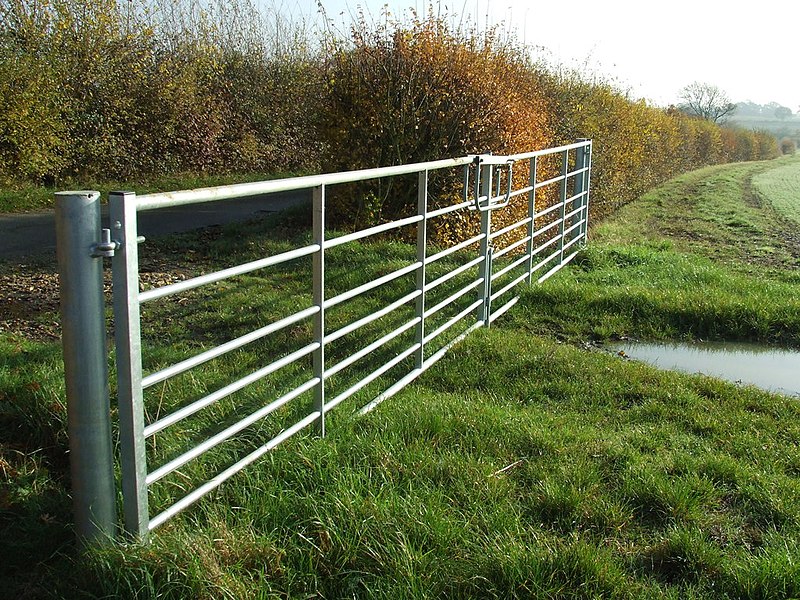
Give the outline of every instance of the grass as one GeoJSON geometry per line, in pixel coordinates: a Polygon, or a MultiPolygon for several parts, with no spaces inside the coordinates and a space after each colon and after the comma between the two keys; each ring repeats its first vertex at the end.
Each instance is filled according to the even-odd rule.
{"type": "MultiPolygon", "coordinates": [[[[800,405],[792,399],[706,377],[664,372],[596,349],[591,342],[625,336],[655,339],[749,339],[800,347],[796,227],[751,191],[753,177],[785,164],[774,162],[711,168],[675,179],[593,229],[591,244],[566,271],[524,293],[519,304],[490,328],[477,331],[412,385],[363,418],[350,413],[381,386],[376,385],[334,412],[324,440],[301,434],[157,531],[150,545],[112,545],[77,555],[71,541],[63,398],[58,347],[11,334],[0,335],[0,468],[0,556],[0,589],[14,598],[295,598],[597,598],[786,598],[800,595],[800,405]]],[[[193,311],[190,296],[148,310],[144,328],[149,369],[229,337],[228,328],[247,330],[309,296],[300,261],[265,278],[250,275],[203,292],[204,312],[193,311]]],[[[188,264],[186,275],[305,243],[304,215],[296,211],[272,221],[210,232],[198,241],[186,236],[142,246],[167,263],[188,264]]],[[[199,375],[149,395],[149,411],[163,410],[260,361],[263,354],[304,344],[310,331],[304,323],[280,338],[242,351],[227,362],[209,363],[199,375]]],[[[379,260],[401,265],[413,260],[412,248],[387,240],[354,246],[350,254],[331,257],[331,292],[375,276],[379,260]]],[[[217,428],[235,411],[259,405],[261,394],[275,394],[288,381],[272,380],[191,423],[186,433],[165,433],[149,451],[152,459],[167,459],[192,438],[217,428]]],[[[155,504],[167,502],[188,479],[200,479],[230,458],[226,450],[164,482],[151,498],[155,504]]],[[[370,297],[330,317],[345,322],[370,309],[370,297]]],[[[237,452],[256,440],[246,437],[231,444],[237,452]]],[[[364,340],[344,338],[343,346],[358,347],[364,340]]],[[[334,389],[347,388],[347,378],[331,382],[334,389]]],[[[294,416],[289,407],[273,427],[294,416]]],[[[156,262],[149,267],[154,277],[164,267],[156,262]]],[[[288,378],[303,376],[304,364],[288,378]]]]}
{"type": "Polygon", "coordinates": [[[800,223],[800,161],[795,160],[778,168],[772,169],[760,174],[753,179],[753,184],[757,191],[765,197],[775,208],[779,212],[796,223],[800,223]]]}

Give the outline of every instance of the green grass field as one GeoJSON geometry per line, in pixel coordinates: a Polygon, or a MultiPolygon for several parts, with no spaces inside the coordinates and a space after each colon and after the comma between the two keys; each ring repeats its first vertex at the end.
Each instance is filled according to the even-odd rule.
{"type": "Polygon", "coordinates": [[[800,224],[800,162],[794,160],[780,167],[772,169],[759,174],[753,178],[753,184],[756,190],[770,202],[778,212],[795,222],[800,224]]]}
{"type": "MultiPolygon", "coordinates": [[[[755,340],[800,348],[800,228],[753,190],[756,178],[799,163],[786,160],[708,168],[670,181],[591,230],[591,244],[570,266],[544,284],[525,291],[519,304],[490,328],[477,331],[408,388],[363,418],[351,414],[374,389],[333,412],[325,439],[301,434],[157,531],[149,545],[118,544],[77,554],[72,542],[60,345],[35,333],[57,318],[47,302],[25,317],[38,325],[27,330],[6,320],[0,338],[0,592],[10,598],[786,598],[800,596],[800,409],[797,400],[705,377],[663,372],[601,350],[596,343],[614,338],[755,340]]],[[[179,301],[148,312],[145,330],[151,367],[220,340],[229,328],[249,328],[288,294],[303,295],[301,269],[285,269],[268,278],[244,277],[235,285],[218,286],[204,298],[208,310],[196,313],[179,301]]],[[[299,218],[283,216],[244,228],[212,231],[198,241],[185,236],[149,244],[149,251],[164,259],[147,267],[152,278],[170,275],[170,264],[185,263],[180,275],[234,262],[304,239],[299,218]]],[[[414,255],[412,249],[394,241],[357,245],[354,254],[331,262],[333,286],[387,259],[400,265],[414,255]]],[[[241,365],[257,364],[266,347],[242,350],[230,363],[209,366],[173,390],[175,401],[241,365]]],[[[195,430],[163,435],[150,456],[168,456],[189,437],[214,425],[211,419],[194,422],[195,430]]],[[[201,478],[210,465],[199,464],[168,482],[152,498],[164,502],[190,478],[201,478]]],[[[0,276],[18,273],[47,278],[48,267],[0,265],[0,276]]],[[[253,440],[242,439],[208,460],[223,463],[253,440]]],[[[148,410],[161,410],[169,395],[155,389],[148,410]]],[[[281,343],[301,343],[308,330],[293,329],[281,343]]],[[[241,399],[257,405],[256,395],[241,399]]]]}

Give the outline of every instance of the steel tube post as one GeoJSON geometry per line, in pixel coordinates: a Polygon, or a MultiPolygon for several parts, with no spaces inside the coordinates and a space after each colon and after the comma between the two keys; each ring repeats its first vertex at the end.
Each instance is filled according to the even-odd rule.
{"type": "Polygon", "coordinates": [[[55,193],[56,239],[60,281],[62,337],[66,387],[70,460],[75,525],[79,542],[83,545],[114,539],[116,526],[116,498],[110,416],[102,258],[95,254],[95,245],[100,242],[100,194],[93,190],[55,193]]]}

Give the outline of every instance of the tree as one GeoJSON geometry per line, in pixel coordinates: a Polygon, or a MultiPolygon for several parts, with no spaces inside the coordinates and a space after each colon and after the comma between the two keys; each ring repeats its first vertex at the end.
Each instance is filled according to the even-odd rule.
{"type": "Polygon", "coordinates": [[[682,89],[679,96],[682,101],[680,107],[685,113],[705,119],[715,123],[721,123],[736,110],[736,104],[732,103],[726,94],[716,86],[706,83],[695,82],[682,89]]]}
{"type": "Polygon", "coordinates": [[[782,106],[778,106],[774,111],[775,117],[781,120],[784,120],[792,117],[792,112],[790,108],[782,106]]]}

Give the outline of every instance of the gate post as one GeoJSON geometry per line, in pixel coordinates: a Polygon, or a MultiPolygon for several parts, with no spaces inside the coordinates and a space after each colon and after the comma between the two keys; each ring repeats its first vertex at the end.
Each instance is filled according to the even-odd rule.
{"type": "Polygon", "coordinates": [[[101,238],[100,193],[95,191],[72,191],[55,193],[55,207],[57,254],[59,272],[63,354],[66,386],[71,477],[75,526],[79,544],[84,545],[114,539],[116,526],[116,502],[109,400],[108,359],[106,348],[105,307],[103,292],[103,268],[102,255],[96,251],[101,238]]]}
{"type": "Polygon", "coordinates": [[[113,278],[115,333],[117,373],[117,395],[118,399],[121,476],[125,530],[129,536],[143,541],[147,539],[149,528],[148,492],[146,483],[147,469],[144,430],[144,404],[142,383],[141,340],[139,292],[138,239],[136,197],[133,192],[111,192],[109,196],[109,216],[118,246],[113,258],[113,278]]]}

